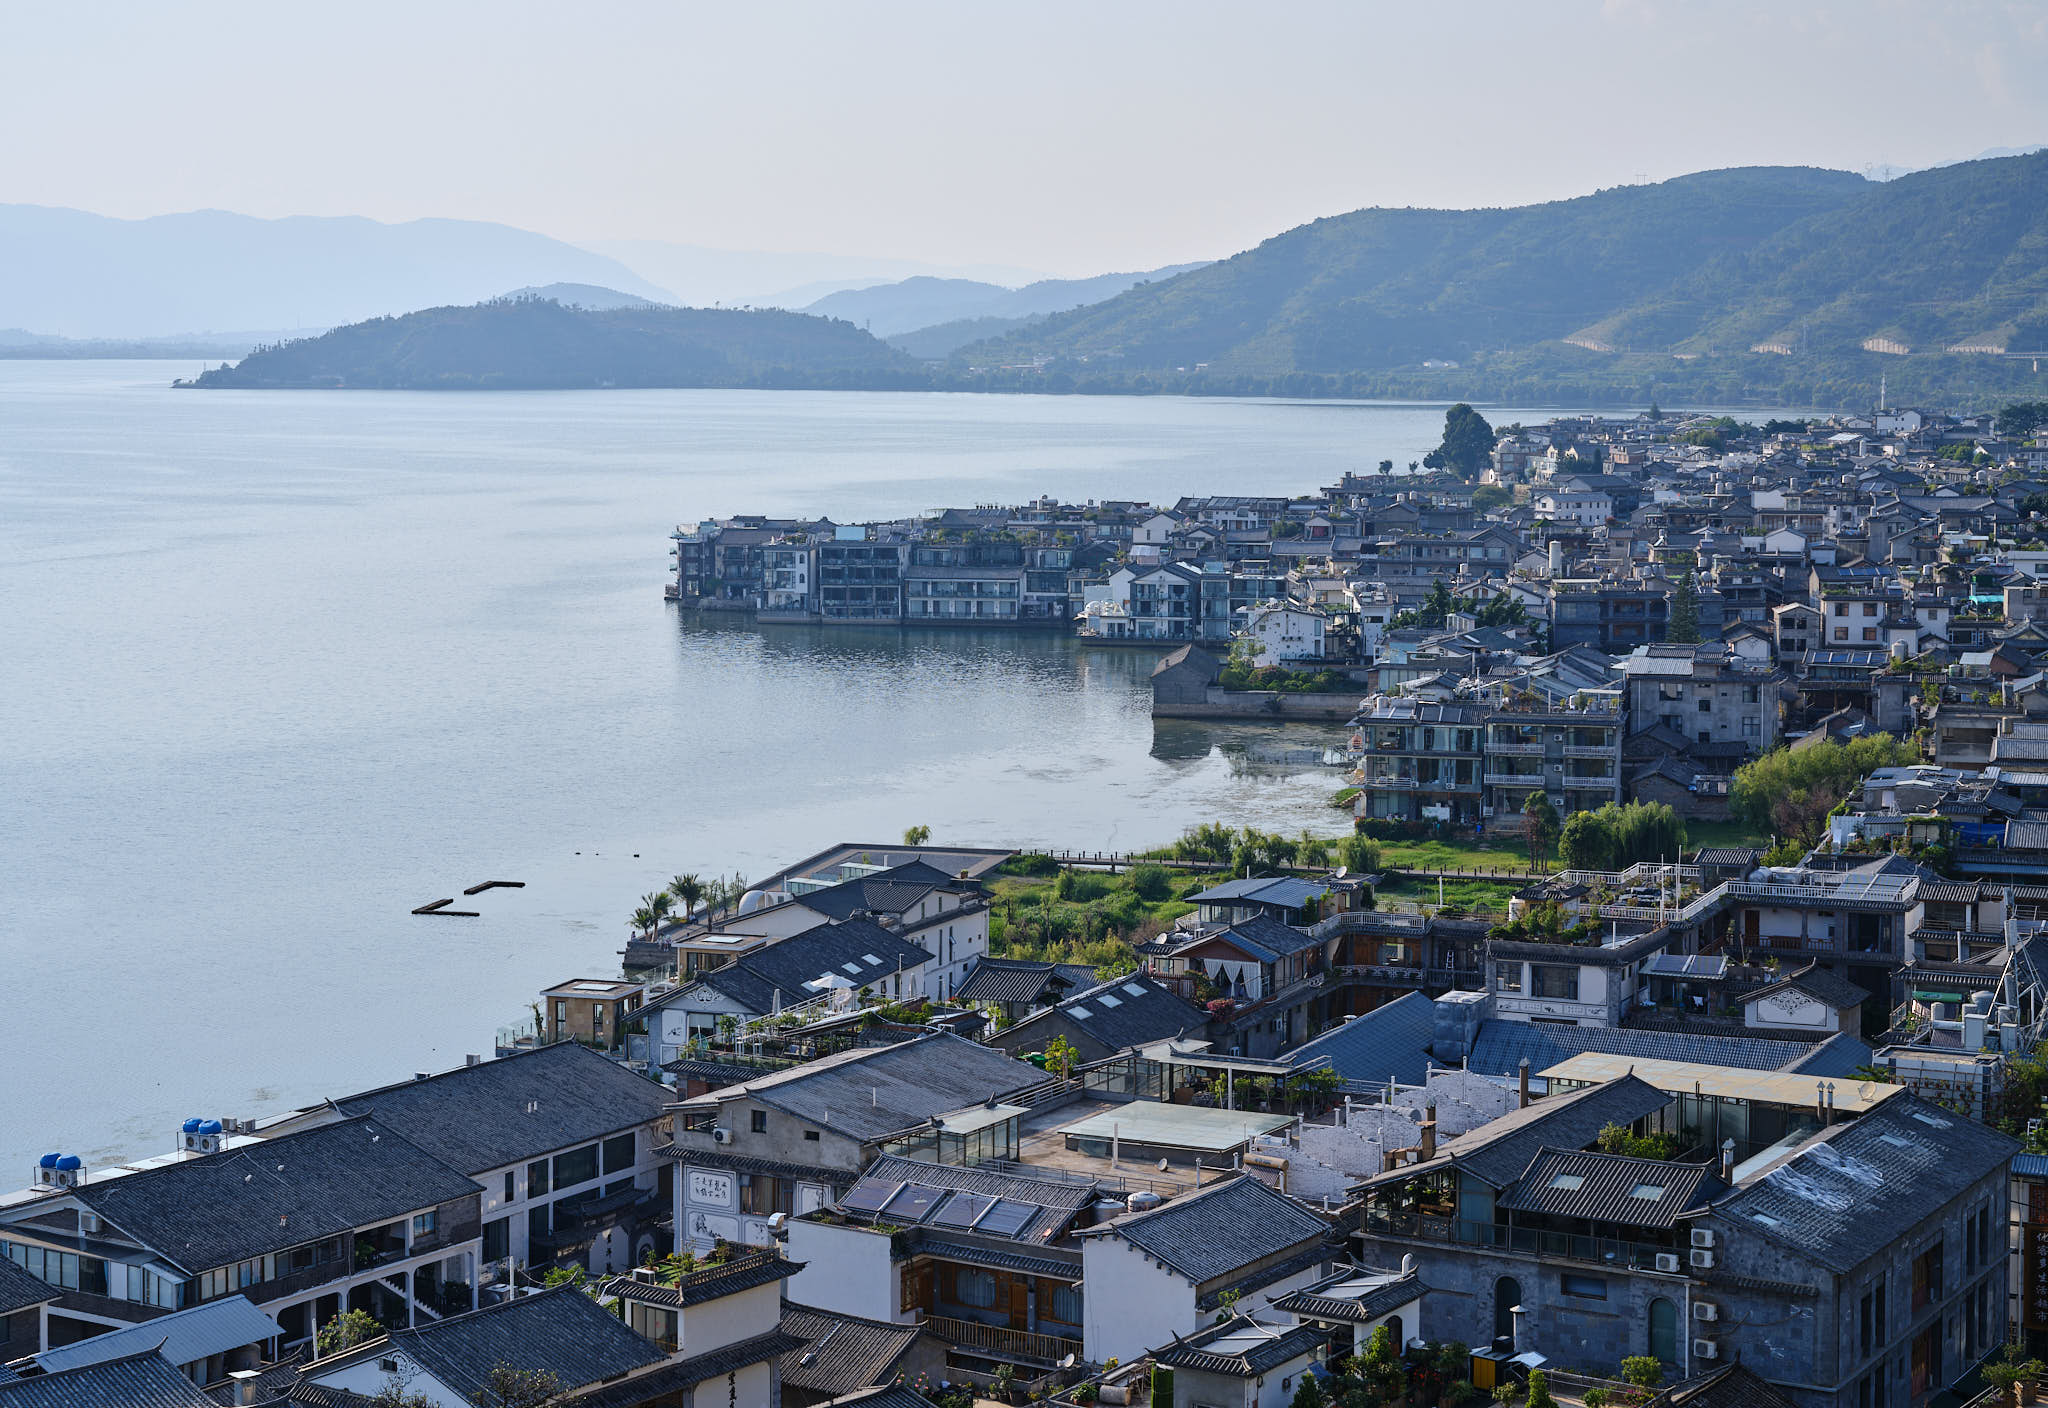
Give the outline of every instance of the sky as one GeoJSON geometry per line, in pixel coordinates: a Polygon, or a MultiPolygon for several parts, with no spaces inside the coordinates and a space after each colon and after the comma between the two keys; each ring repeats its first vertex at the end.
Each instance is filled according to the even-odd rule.
{"type": "Polygon", "coordinates": [[[1917,167],[2048,140],[2048,5],[2036,0],[1404,0],[1400,3],[1209,3],[1205,0],[997,3],[603,3],[257,3],[56,5],[0,0],[0,202],[69,206],[128,218],[207,207],[264,216],[357,214],[391,222],[434,216],[498,221],[575,241],[655,240],[748,251],[816,251],[1077,276],[1227,255],[1300,222],[1369,205],[1509,206],[1732,164],[1917,167]]]}

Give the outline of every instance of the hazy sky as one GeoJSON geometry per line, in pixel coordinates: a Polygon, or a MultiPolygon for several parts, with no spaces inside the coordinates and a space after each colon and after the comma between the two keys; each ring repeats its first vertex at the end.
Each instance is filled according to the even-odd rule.
{"type": "Polygon", "coordinates": [[[210,206],[261,215],[448,216],[502,221],[570,239],[647,238],[735,249],[817,250],[960,264],[1001,262],[1070,276],[1227,254],[1300,221],[1364,206],[1514,204],[1741,163],[1918,166],[2048,139],[2048,3],[1920,0],[1404,0],[1400,3],[985,3],[455,3],[55,4],[0,1],[0,201],[72,206],[129,217],[210,206]]]}

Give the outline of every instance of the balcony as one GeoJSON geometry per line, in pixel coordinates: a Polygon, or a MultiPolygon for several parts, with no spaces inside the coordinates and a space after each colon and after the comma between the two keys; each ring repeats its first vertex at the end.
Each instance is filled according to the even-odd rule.
{"type": "Polygon", "coordinates": [[[1543,773],[1495,772],[1489,771],[1483,774],[1483,781],[1485,785],[1542,788],[1546,785],[1543,773]]]}
{"type": "Polygon", "coordinates": [[[1612,757],[1616,753],[1612,744],[1595,746],[1566,744],[1562,749],[1562,754],[1565,758],[1598,759],[1612,757]]]}
{"type": "Polygon", "coordinates": [[[1525,743],[1508,743],[1492,742],[1487,745],[1486,751],[1489,755],[1542,757],[1544,751],[1544,744],[1538,741],[1525,743]]]}
{"type": "Polygon", "coordinates": [[[1583,1235],[1406,1212],[1387,1212],[1368,1208],[1361,1229],[1367,1235],[1385,1235],[1452,1244],[1487,1247],[1554,1260],[1565,1260],[1595,1265],[1656,1272],[1658,1256],[1679,1256],[1683,1267],[1684,1250],[1674,1245],[1583,1235]]]}
{"type": "Polygon", "coordinates": [[[1056,1365],[1066,1356],[1078,1354],[1082,1346],[1078,1333],[1073,1339],[930,1314],[926,1314],[921,1324],[952,1347],[973,1356],[1048,1367],[1056,1365]]]}

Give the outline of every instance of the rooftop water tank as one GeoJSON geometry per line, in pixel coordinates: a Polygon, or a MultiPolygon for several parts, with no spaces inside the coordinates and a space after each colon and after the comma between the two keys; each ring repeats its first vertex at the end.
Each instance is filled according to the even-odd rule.
{"type": "Polygon", "coordinates": [[[1148,1211],[1161,1205],[1164,1200],[1158,1193],[1148,1190],[1141,1190],[1131,1194],[1127,1200],[1127,1207],[1132,1212],[1148,1211]]]}
{"type": "Polygon", "coordinates": [[[188,1134],[198,1132],[202,1121],[197,1117],[186,1118],[181,1127],[181,1131],[188,1134]]]}
{"type": "Polygon", "coordinates": [[[203,1134],[219,1134],[223,1132],[223,1126],[219,1120],[210,1119],[202,1121],[199,1125],[197,1132],[203,1134]]]}
{"type": "Polygon", "coordinates": [[[74,1171],[82,1168],[82,1160],[79,1156],[65,1155],[57,1159],[55,1166],[59,1171],[74,1171]]]}
{"type": "Polygon", "coordinates": [[[766,892],[759,890],[749,890],[742,896],[738,906],[738,914],[743,915],[751,914],[764,907],[770,902],[766,892]]]}
{"type": "Polygon", "coordinates": [[[53,1169],[57,1167],[61,1156],[56,1153],[47,1153],[39,1159],[39,1167],[45,1169],[53,1169]]]}

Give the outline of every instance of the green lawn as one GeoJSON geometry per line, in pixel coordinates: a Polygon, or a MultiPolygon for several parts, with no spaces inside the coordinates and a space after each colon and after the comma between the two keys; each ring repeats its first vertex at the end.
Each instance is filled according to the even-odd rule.
{"type": "MultiPolygon", "coordinates": [[[[1500,842],[1474,843],[1437,841],[1389,841],[1380,843],[1384,864],[1405,869],[1450,870],[1511,870],[1518,874],[1527,873],[1528,849],[1516,839],[1505,839],[1500,842]]],[[[1554,851],[1546,860],[1554,862],[1554,851]]]]}
{"type": "MultiPolygon", "coordinates": [[[[1520,885],[1512,883],[1496,883],[1487,881],[1445,880],[1441,889],[1443,906],[1465,911],[1505,914],[1510,900],[1520,885]]],[[[1420,907],[1437,908],[1439,901],[1439,885],[1435,880],[1404,877],[1377,889],[1376,895],[1388,908],[1405,911],[1420,907]]]]}
{"type": "Polygon", "coordinates": [[[1721,822],[1687,821],[1686,825],[1688,846],[1694,849],[1705,847],[1744,847],[1751,846],[1768,849],[1772,843],[1771,838],[1756,833],[1743,823],[1733,821],[1721,822]]]}

